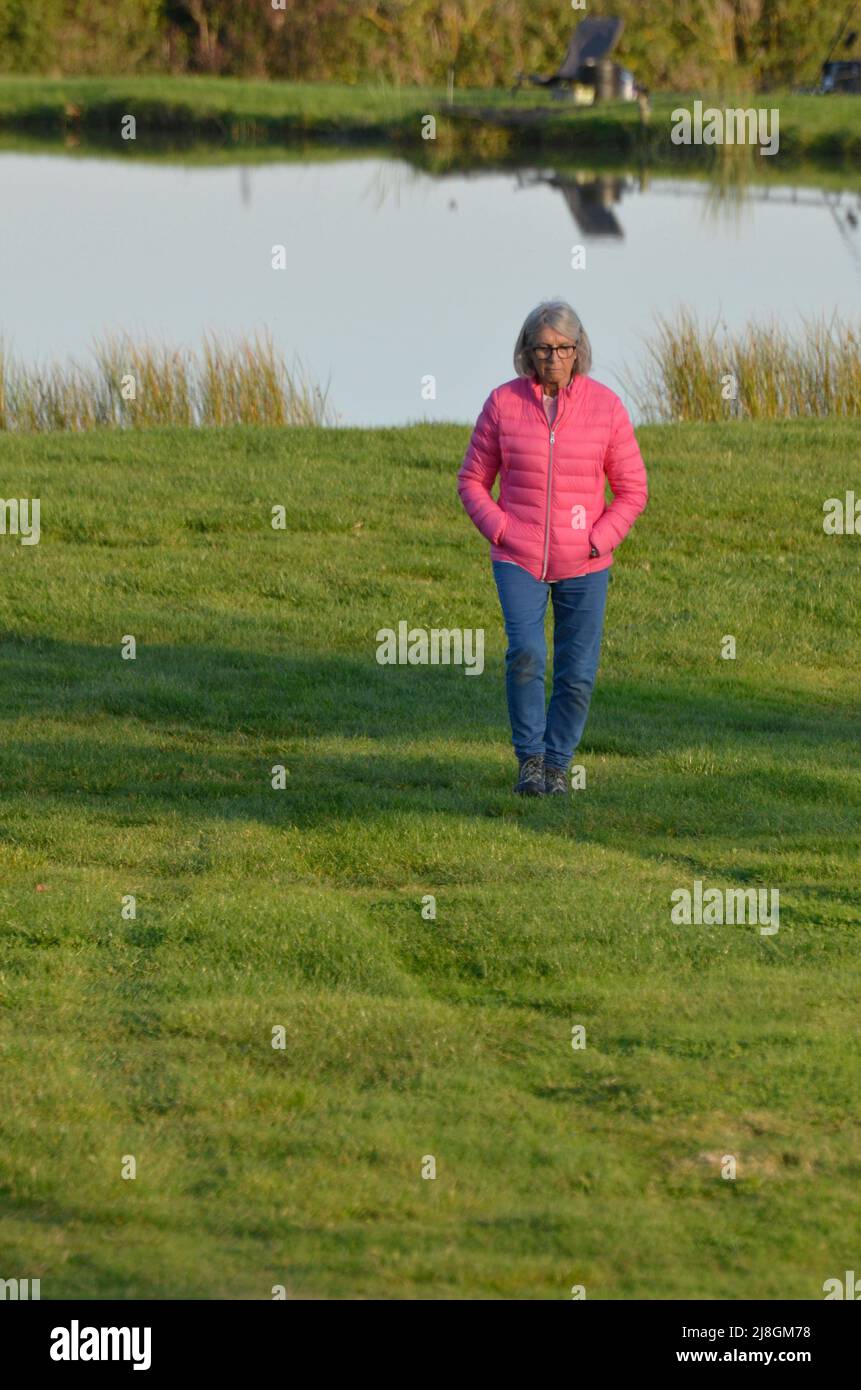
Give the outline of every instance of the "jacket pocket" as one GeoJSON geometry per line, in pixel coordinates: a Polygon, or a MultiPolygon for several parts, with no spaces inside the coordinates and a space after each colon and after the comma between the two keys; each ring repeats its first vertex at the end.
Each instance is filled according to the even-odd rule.
{"type": "Polygon", "coordinates": [[[517,555],[524,555],[535,551],[536,547],[542,547],[544,542],[544,535],[543,528],[533,523],[525,522],[512,513],[505,511],[506,519],[502,533],[496,544],[502,548],[506,549],[517,555]]]}

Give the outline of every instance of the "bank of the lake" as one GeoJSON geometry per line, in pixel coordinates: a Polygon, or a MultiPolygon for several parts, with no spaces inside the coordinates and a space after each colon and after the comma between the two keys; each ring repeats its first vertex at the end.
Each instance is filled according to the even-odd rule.
{"type": "Polygon", "coordinates": [[[613,102],[597,107],[576,107],[539,91],[525,89],[515,96],[503,89],[457,89],[451,106],[445,88],[358,84],[268,82],[212,77],[45,78],[1,76],[0,81],[0,130],[92,135],[110,130],[121,146],[120,125],[124,115],[134,114],[138,141],[171,133],[232,144],[308,137],[360,141],[379,139],[405,147],[423,144],[422,117],[430,113],[438,117],[437,140],[475,154],[500,155],[507,151],[535,149],[631,155],[659,160],[711,162],[722,147],[673,145],[669,138],[671,111],[680,106],[691,108],[695,99],[723,108],[729,105],[776,107],[780,113],[780,161],[849,159],[861,152],[861,97],[821,96],[779,92],[722,97],[663,92],[654,94],[650,124],[643,126],[636,103],[613,102]]]}

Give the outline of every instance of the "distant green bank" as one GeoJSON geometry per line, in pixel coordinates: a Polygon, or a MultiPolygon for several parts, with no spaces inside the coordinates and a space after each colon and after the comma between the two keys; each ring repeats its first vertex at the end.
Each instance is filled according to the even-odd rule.
{"type": "Polygon", "coordinates": [[[67,138],[108,137],[127,149],[121,130],[124,117],[135,116],[137,145],[169,136],[202,139],[228,146],[311,137],[348,142],[382,140],[404,149],[430,145],[483,157],[497,157],[516,150],[550,150],[565,153],[632,155],[654,161],[712,163],[728,156],[758,164],[770,162],[751,147],[675,145],[670,140],[672,110],[701,98],[705,105],[777,108],[779,112],[780,163],[802,160],[848,160],[861,154],[861,97],[775,93],[721,98],[657,92],[645,122],[636,103],[611,102],[595,107],[581,107],[526,88],[513,97],[506,89],[455,88],[452,102],[444,87],[253,81],[211,77],[46,78],[0,77],[0,132],[47,132],[67,138]],[[433,141],[428,140],[424,117],[437,118],[433,141]]]}

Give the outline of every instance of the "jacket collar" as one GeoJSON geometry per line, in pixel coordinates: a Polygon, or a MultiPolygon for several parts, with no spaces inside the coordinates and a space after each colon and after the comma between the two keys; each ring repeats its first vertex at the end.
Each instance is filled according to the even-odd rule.
{"type": "MultiPolygon", "coordinates": [[[[554,429],[558,427],[563,417],[580,398],[584,375],[578,373],[573,376],[570,382],[559,390],[557,413],[554,425],[554,429]]],[[[543,386],[536,375],[526,378],[530,392],[538,407],[544,412],[543,401],[543,386]]]]}

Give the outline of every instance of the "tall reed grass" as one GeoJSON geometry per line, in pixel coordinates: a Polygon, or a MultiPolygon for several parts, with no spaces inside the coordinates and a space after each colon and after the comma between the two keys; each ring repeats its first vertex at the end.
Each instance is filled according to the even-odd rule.
{"type": "Polygon", "coordinates": [[[702,328],[691,310],[681,310],[673,320],[658,316],[656,337],[647,344],[646,361],[639,378],[627,383],[643,419],[658,421],[715,421],[729,418],[764,419],[861,414],[861,320],[854,324],[837,315],[802,320],[802,329],[794,335],[777,322],[750,323],[734,334],[721,324],[702,328]]]}
{"type": "Polygon", "coordinates": [[[108,335],[93,346],[94,365],[52,363],[46,367],[25,365],[14,360],[0,340],[0,430],[21,432],[80,431],[97,427],[140,428],[171,425],[196,426],[243,424],[268,425],[326,425],[335,423],[327,392],[310,383],[300,363],[289,370],[267,332],[258,332],[252,339],[225,340],[211,334],[205,337],[201,353],[133,339],[130,334],[108,335]]]}

